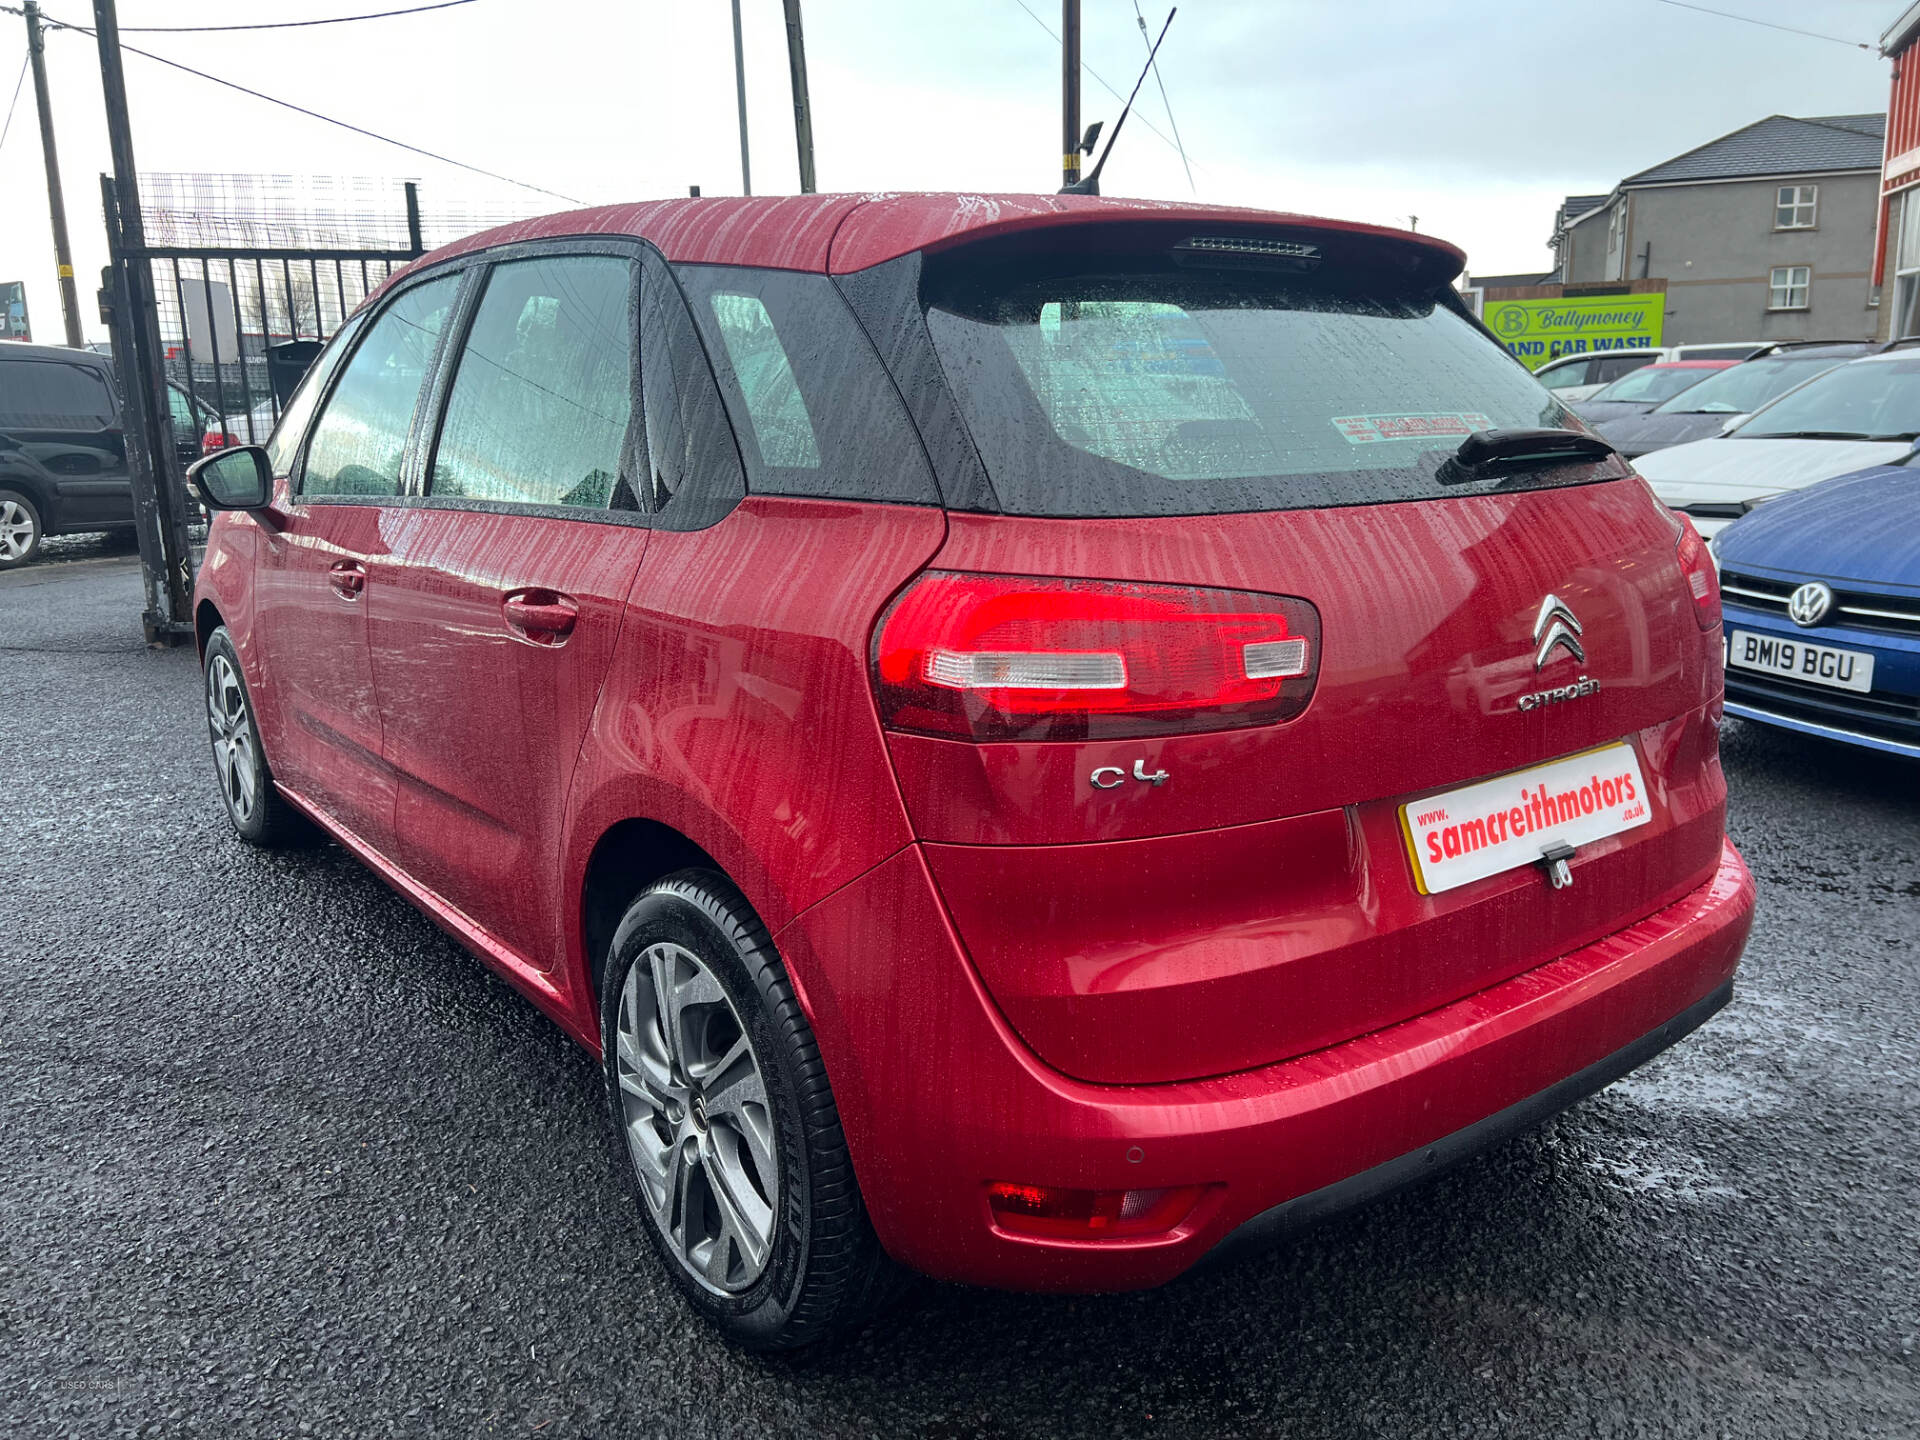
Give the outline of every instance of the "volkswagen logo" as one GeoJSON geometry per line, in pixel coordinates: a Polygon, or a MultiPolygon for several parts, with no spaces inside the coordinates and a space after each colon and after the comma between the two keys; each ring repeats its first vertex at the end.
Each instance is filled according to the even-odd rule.
{"type": "Polygon", "coordinates": [[[1793,591],[1787,602],[1787,614],[1797,626],[1811,627],[1820,623],[1826,616],[1834,601],[1833,591],[1825,584],[1817,581],[1803,584],[1793,591]]]}

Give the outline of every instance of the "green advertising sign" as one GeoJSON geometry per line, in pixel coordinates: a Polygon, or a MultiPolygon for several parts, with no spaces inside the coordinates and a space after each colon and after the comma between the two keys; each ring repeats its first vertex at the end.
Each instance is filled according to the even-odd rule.
{"type": "Polygon", "coordinates": [[[1661,346],[1666,295],[1660,293],[1486,301],[1482,319],[1515,356],[1533,369],[1564,355],[1661,346]]]}

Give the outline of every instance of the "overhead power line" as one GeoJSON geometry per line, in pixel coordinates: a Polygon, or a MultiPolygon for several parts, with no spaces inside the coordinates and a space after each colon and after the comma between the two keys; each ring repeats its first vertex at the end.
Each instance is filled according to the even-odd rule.
{"type": "MultiPolygon", "coordinates": [[[[1013,0],[1017,5],[1058,44],[1062,43],[1060,35],[1026,4],[1026,0],[1013,0]]],[[[1124,102],[1126,97],[1096,71],[1083,63],[1082,69],[1115,98],[1124,102]]],[[[1176,143],[1143,116],[1139,122],[1184,157],[1184,153],[1176,143]]]]}
{"type": "Polygon", "coordinates": [[[1163,77],[1155,59],[1152,40],[1138,0],[1134,0],[1137,21],[1144,43],[1148,45],[1150,63],[1173,134],[1174,143],[1179,151],[1189,184],[1190,190],[1197,194],[1192,172],[1169,100],[1163,77]]]}
{"type": "MultiPolygon", "coordinates": [[[[587,203],[576,198],[456,159],[250,88],[157,54],[122,44],[122,50],[221,86],[348,131],[493,180],[578,205],[587,203]]],[[[47,27],[74,31],[92,36],[96,34],[93,28],[45,18],[47,27]]],[[[0,9],[13,9],[0,4],[0,9]]]]}
{"type": "Polygon", "coordinates": [[[475,0],[441,0],[437,3],[372,13],[304,20],[231,25],[197,26],[120,26],[121,33],[211,33],[298,28],[348,23],[421,13],[475,3],[475,0]]]}
{"type": "Polygon", "coordinates": [[[1657,0],[1675,7],[1810,38],[1826,41],[1871,52],[1874,47],[1870,44],[1781,24],[1746,15],[1716,9],[1682,0],[1657,0]]]}
{"type": "Polygon", "coordinates": [[[5,141],[10,130],[14,112],[32,55],[23,58],[22,65],[8,110],[5,124],[0,126],[0,149],[4,148],[5,141]]]}

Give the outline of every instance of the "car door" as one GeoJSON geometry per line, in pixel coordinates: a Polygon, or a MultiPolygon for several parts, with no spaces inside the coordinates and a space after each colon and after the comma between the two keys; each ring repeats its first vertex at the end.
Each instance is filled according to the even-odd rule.
{"type": "Polygon", "coordinates": [[[637,423],[636,254],[614,242],[580,242],[499,259],[478,279],[438,385],[438,432],[420,477],[421,499],[382,530],[383,550],[371,562],[368,611],[385,755],[396,782],[394,853],[402,868],[524,965],[547,971],[559,953],[560,840],[568,786],[620,631],[626,601],[650,535],[628,477],[637,423]]]}
{"type": "MultiPolygon", "coordinates": [[[[394,784],[383,754],[367,624],[370,576],[400,515],[402,478],[417,409],[460,284],[460,275],[444,273],[402,289],[362,324],[310,426],[291,457],[286,446],[293,427],[284,422],[275,435],[276,470],[291,462],[286,508],[266,527],[255,570],[255,633],[267,692],[259,704],[274,715],[273,735],[262,737],[280,783],[364,843],[384,853],[391,848],[394,784]]],[[[325,385],[318,361],[307,383],[325,385]]],[[[287,418],[297,424],[300,395],[287,418]]]]}
{"type": "Polygon", "coordinates": [[[82,531],[132,523],[131,496],[123,436],[108,374],[97,357],[76,354],[74,359],[0,357],[0,425],[4,425],[6,440],[0,443],[0,482],[22,491],[39,504],[47,532],[82,531]]]}

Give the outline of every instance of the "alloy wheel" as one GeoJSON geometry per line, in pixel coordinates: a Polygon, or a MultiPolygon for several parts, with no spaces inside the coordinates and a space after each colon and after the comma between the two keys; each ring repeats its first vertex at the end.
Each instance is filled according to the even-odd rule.
{"type": "Polygon", "coordinates": [[[720,1294],[737,1294],[750,1288],[764,1272],[772,1253],[779,1178],[772,1112],[760,1064],[737,1012],[713,972],[686,948],[666,941],[648,947],[631,965],[621,993],[616,1032],[616,1072],[628,1149],[653,1220],[680,1262],[703,1287],[720,1294]]]}
{"type": "Polygon", "coordinates": [[[25,506],[14,500],[0,501],[0,559],[16,561],[25,557],[35,542],[37,528],[34,518],[25,506]]]}
{"type": "Polygon", "coordinates": [[[214,654],[207,668],[207,709],[216,769],[226,802],[236,821],[243,824],[251,818],[259,797],[259,770],[245,693],[233,664],[225,654],[214,654]]]}

